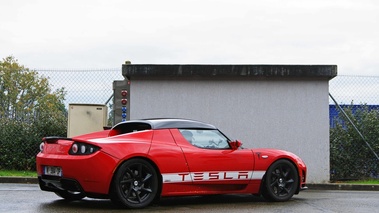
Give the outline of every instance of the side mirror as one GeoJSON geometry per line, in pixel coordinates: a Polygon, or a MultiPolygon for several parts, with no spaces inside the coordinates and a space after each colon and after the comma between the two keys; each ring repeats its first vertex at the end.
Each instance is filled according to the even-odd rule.
{"type": "Polygon", "coordinates": [[[230,141],[229,143],[230,145],[233,150],[237,150],[238,148],[242,146],[242,142],[238,141],[240,140],[236,140],[234,141],[230,141]]]}

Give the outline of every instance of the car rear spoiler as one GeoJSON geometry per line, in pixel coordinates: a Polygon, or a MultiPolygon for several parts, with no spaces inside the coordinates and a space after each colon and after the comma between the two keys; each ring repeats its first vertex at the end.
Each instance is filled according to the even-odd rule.
{"type": "Polygon", "coordinates": [[[55,136],[50,136],[42,138],[42,141],[48,143],[55,143],[59,140],[72,140],[72,138],[63,137],[55,136]]]}

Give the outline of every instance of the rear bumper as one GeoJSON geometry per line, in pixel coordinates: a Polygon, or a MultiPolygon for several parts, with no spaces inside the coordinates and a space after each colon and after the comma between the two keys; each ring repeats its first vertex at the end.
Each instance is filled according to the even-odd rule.
{"type": "Polygon", "coordinates": [[[64,178],[42,175],[43,176],[38,176],[38,182],[41,190],[45,191],[54,192],[67,192],[67,191],[74,194],[81,194],[87,197],[104,199],[108,199],[109,195],[107,194],[86,192],[78,181],[74,179],[64,178]]]}
{"type": "Polygon", "coordinates": [[[98,194],[108,194],[111,180],[113,175],[113,171],[117,164],[117,159],[100,151],[92,155],[79,156],[46,154],[40,153],[38,154],[36,159],[37,163],[37,170],[40,187],[42,190],[55,192],[62,190],[66,190],[74,192],[84,192],[87,194],[91,193],[98,194]],[[44,175],[44,166],[49,166],[60,167],[62,170],[62,177],[46,175],[44,175]]]}
{"type": "Polygon", "coordinates": [[[39,176],[38,179],[39,185],[41,189],[41,190],[46,191],[56,192],[63,191],[67,191],[84,193],[84,191],[79,182],[73,179],[62,178],[50,176],[39,176]]]}

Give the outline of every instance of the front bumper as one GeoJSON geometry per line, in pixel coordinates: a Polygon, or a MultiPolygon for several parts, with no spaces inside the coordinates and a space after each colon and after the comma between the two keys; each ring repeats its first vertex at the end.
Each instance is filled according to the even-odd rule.
{"type": "Polygon", "coordinates": [[[308,187],[304,185],[305,186],[302,186],[300,187],[300,191],[307,190],[308,188],[308,187]]]}

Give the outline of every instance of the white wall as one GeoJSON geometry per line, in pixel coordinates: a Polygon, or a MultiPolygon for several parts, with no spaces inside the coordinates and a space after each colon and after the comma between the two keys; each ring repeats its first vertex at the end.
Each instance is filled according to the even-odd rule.
{"type": "Polygon", "coordinates": [[[321,183],[329,181],[329,128],[328,95],[328,79],[318,80],[224,80],[162,80],[132,79],[130,91],[130,119],[166,117],[195,119],[213,124],[230,137],[234,139],[239,139],[243,142],[245,147],[275,148],[287,150],[296,154],[304,160],[308,168],[308,183],[321,183]]]}

